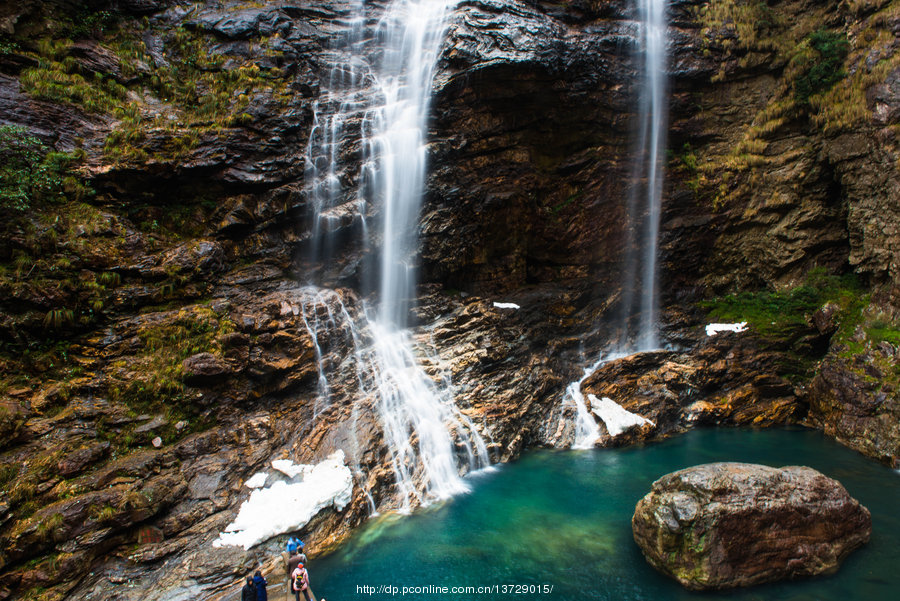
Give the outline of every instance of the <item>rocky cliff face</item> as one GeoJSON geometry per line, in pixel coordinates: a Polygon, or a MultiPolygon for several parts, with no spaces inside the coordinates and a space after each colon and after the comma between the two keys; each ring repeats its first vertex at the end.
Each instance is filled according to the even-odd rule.
{"type": "MultiPolygon", "coordinates": [[[[355,474],[355,497],[344,513],[325,512],[303,532],[315,549],[337,541],[369,514],[366,491],[384,508],[392,506],[392,476],[372,400],[361,397],[348,331],[361,309],[362,256],[351,213],[339,220],[336,259],[323,270],[333,290],[306,287],[309,210],[303,187],[304,155],[317,99],[351,3],[339,1],[268,3],[222,2],[20,3],[0,11],[0,124],[23,126],[38,144],[71,155],[56,168],[59,188],[24,211],[3,206],[0,285],[2,495],[0,499],[0,594],[136,598],[151,588],[164,597],[212,595],[273,549],[213,549],[209,545],[249,493],[242,482],[274,457],[312,463],[342,447],[355,474]],[[317,355],[332,372],[330,405],[319,402],[317,355]]],[[[585,384],[585,392],[609,396],[657,425],[607,443],[665,435],[698,423],[765,424],[807,420],[862,451],[897,462],[895,362],[896,188],[895,3],[844,5],[786,1],[766,7],[730,1],[671,3],[672,125],[662,244],[665,334],[676,349],[609,363],[585,384]],[[703,298],[766,287],[791,295],[812,268],[860,274],[859,304],[845,300],[807,325],[803,309],[789,330],[702,339],[703,298]],[[794,85],[826,56],[809,37],[824,25],[845,35],[844,77],[801,102],[794,85]],[[809,387],[816,360],[828,357],[809,387]]],[[[615,313],[634,122],[635,18],[628,3],[586,0],[563,3],[481,0],[460,2],[453,15],[435,83],[426,204],[421,218],[422,280],[415,341],[431,375],[452,379],[459,407],[489,439],[493,461],[507,460],[530,446],[571,443],[571,407],[561,407],[562,391],[618,332],[605,318],[615,313]],[[496,300],[519,303],[521,310],[494,308],[496,300]]]]}

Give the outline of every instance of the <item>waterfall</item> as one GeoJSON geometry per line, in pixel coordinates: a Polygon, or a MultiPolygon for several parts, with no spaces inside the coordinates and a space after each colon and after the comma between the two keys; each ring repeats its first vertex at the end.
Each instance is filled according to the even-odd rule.
{"type": "Polygon", "coordinates": [[[366,232],[366,205],[361,186],[355,194],[347,195],[341,181],[343,156],[350,148],[344,133],[360,120],[371,102],[371,91],[367,88],[372,76],[365,58],[365,16],[363,0],[352,0],[350,10],[343,22],[344,32],[326,54],[330,64],[327,76],[321,84],[320,98],[313,104],[313,122],[305,154],[305,178],[307,197],[311,211],[310,230],[311,236],[310,255],[313,262],[327,262],[333,255],[333,235],[346,218],[359,219],[366,232]]]}
{"type": "Polygon", "coordinates": [[[621,303],[623,347],[635,351],[650,350],[659,347],[658,326],[658,302],[657,265],[658,241],[664,173],[664,153],[668,121],[666,0],[638,0],[637,10],[640,18],[640,45],[638,50],[642,76],[639,92],[637,133],[634,148],[635,159],[628,202],[628,223],[621,303]],[[637,324],[632,323],[637,316],[637,324]]]}
{"type": "MultiPolygon", "coordinates": [[[[306,182],[310,208],[311,248],[312,262],[327,265],[334,243],[335,231],[356,222],[366,250],[376,249],[377,261],[364,270],[364,291],[377,297],[374,308],[364,304],[360,325],[353,337],[355,359],[367,374],[359,374],[360,398],[372,398],[383,427],[402,511],[467,490],[460,473],[489,465],[487,448],[472,422],[456,406],[448,376],[436,382],[423,366],[409,329],[409,314],[414,305],[418,220],[426,173],[426,129],[433,78],[448,17],[457,0],[395,0],[386,7],[373,31],[365,31],[366,7],[361,1],[354,2],[347,18],[347,34],[333,50],[333,62],[315,110],[313,127],[307,151],[306,182]],[[354,173],[346,157],[355,155],[360,164],[354,173]],[[380,227],[375,228],[373,215],[380,212],[380,227]]],[[[319,362],[319,396],[328,395],[328,379],[317,340],[318,321],[305,319],[319,362]]]]}
{"type": "Polygon", "coordinates": [[[636,58],[641,67],[641,79],[639,83],[638,120],[634,145],[634,167],[631,177],[627,206],[628,221],[622,275],[621,323],[618,351],[600,359],[585,371],[581,379],[568,385],[563,397],[563,406],[575,407],[575,448],[589,448],[599,439],[599,431],[589,403],[581,392],[581,384],[606,362],[636,352],[659,348],[657,260],[664,174],[664,153],[668,120],[667,53],[667,0],[636,0],[640,39],[636,58]]]}

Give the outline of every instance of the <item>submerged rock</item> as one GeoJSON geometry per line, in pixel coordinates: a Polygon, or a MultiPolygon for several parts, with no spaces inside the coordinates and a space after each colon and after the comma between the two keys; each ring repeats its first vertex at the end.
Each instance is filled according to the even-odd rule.
{"type": "Polygon", "coordinates": [[[633,535],[648,562],[660,571],[676,579],[687,588],[698,590],[745,586],[789,578],[834,572],[846,555],[869,540],[871,532],[870,512],[849,495],[840,483],[808,467],[794,466],[779,468],[740,463],[713,463],[689,468],[666,475],[653,483],[651,492],[638,502],[632,521],[633,535]]]}

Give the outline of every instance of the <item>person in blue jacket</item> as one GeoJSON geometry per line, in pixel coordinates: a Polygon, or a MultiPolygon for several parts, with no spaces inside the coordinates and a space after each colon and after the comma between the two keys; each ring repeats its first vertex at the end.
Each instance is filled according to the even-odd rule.
{"type": "Polygon", "coordinates": [[[295,537],[291,536],[287,542],[287,551],[290,555],[294,555],[296,552],[304,547],[304,543],[300,540],[295,537]]]}
{"type": "Polygon", "coordinates": [[[267,582],[261,573],[261,571],[257,570],[253,579],[254,584],[256,589],[256,601],[267,601],[267,582]]]}

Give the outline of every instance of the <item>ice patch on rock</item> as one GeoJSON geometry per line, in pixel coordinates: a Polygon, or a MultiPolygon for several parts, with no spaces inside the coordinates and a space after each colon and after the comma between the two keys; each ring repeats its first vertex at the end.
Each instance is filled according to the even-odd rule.
{"type": "Polygon", "coordinates": [[[301,464],[294,464],[291,460],[285,459],[277,460],[272,461],[272,467],[289,478],[294,478],[303,474],[306,470],[311,469],[312,466],[301,464]]]}
{"type": "Polygon", "coordinates": [[[747,322],[740,322],[738,323],[711,323],[706,326],[706,336],[712,336],[721,332],[728,331],[740,333],[747,329],[747,322]]]}
{"type": "Polygon", "coordinates": [[[281,460],[272,463],[286,468],[284,461],[294,467],[293,472],[302,476],[298,482],[279,481],[267,488],[259,488],[251,492],[249,499],[242,504],[237,516],[212,545],[218,547],[226,545],[239,546],[248,549],[277,535],[299,530],[323,509],[332,506],[339,512],[351,501],[353,484],[351,470],[344,464],[344,452],[339,450],[317,465],[296,465],[289,461],[281,460]]]}
{"type": "Polygon", "coordinates": [[[636,414],[630,412],[608,397],[604,397],[599,400],[594,394],[589,394],[588,397],[592,412],[603,421],[611,437],[614,437],[636,426],[641,426],[645,424],[654,425],[652,421],[636,414]]]}
{"type": "Polygon", "coordinates": [[[262,488],[265,484],[268,478],[268,474],[265,472],[259,472],[255,474],[245,482],[245,486],[252,489],[262,488]]]}
{"type": "Polygon", "coordinates": [[[518,304],[512,303],[497,302],[493,302],[493,306],[496,308],[505,309],[519,309],[521,308],[518,304]]]}

